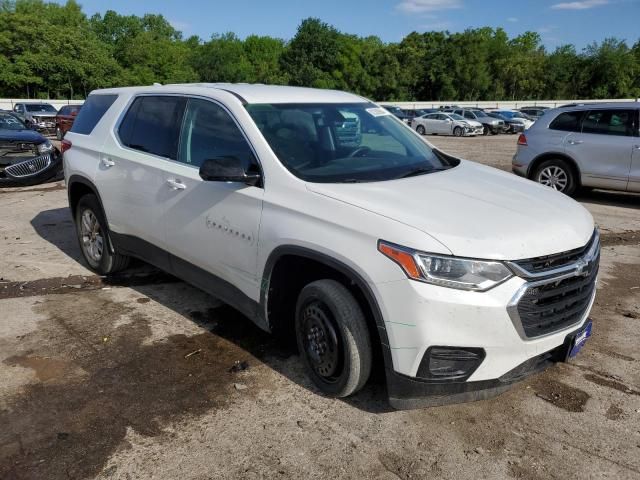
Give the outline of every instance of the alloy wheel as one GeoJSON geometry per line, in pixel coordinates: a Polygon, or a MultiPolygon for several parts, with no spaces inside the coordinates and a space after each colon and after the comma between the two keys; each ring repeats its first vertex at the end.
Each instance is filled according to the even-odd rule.
{"type": "Polygon", "coordinates": [[[102,259],[104,244],[104,237],[98,220],[94,212],[87,208],[82,214],[80,227],[81,241],[82,247],[87,256],[94,262],[99,263],[102,259]]]}
{"type": "Polygon", "coordinates": [[[553,189],[561,192],[565,190],[568,184],[569,180],[567,173],[565,170],[557,166],[552,165],[541,170],[538,176],[538,182],[543,185],[553,188],[553,189]]]}

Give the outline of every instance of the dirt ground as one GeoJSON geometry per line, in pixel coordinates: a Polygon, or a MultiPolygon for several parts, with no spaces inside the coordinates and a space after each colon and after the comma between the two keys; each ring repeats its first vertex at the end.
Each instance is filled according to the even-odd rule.
{"type": "MultiPolygon", "coordinates": [[[[596,191],[579,199],[593,214],[603,233],[602,265],[597,300],[593,311],[594,335],[574,362],[555,366],[492,400],[413,411],[394,411],[387,406],[383,381],[374,379],[358,396],[343,401],[321,397],[306,379],[293,350],[255,328],[248,320],[196,289],[141,264],[108,282],[86,270],[77,246],[63,186],[59,183],[0,192],[0,475],[0,479],[60,479],[361,478],[384,479],[435,478],[453,479],[640,478],[640,350],[637,339],[640,328],[640,196],[596,191]]],[[[462,139],[430,137],[436,146],[465,158],[507,169],[515,147],[515,136],[462,139]]]]}

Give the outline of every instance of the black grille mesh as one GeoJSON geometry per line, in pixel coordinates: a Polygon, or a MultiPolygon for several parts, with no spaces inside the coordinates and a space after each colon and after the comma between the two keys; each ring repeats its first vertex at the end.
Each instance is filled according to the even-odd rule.
{"type": "Polygon", "coordinates": [[[596,286],[596,280],[599,264],[599,253],[594,260],[586,267],[584,276],[574,276],[554,282],[547,283],[543,285],[529,287],[521,298],[517,305],[517,310],[525,335],[530,338],[541,336],[570,326],[579,322],[585,313],[588,307],[596,286]]]}

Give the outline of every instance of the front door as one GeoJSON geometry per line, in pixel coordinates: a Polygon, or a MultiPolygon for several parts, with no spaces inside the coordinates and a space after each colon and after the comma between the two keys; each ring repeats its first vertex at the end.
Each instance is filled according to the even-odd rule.
{"type": "Polygon", "coordinates": [[[264,189],[259,186],[250,186],[240,183],[202,181],[199,175],[199,167],[205,159],[234,156],[242,160],[246,169],[258,168],[256,159],[250,146],[232,117],[222,105],[210,100],[190,98],[188,102],[183,122],[178,160],[165,168],[165,184],[170,188],[170,197],[165,203],[164,224],[168,249],[176,258],[172,258],[173,268],[178,275],[199,285],[203,281],[202,270],[240,289],[246,295],[257,301],[259,293],[257,269],[257,251],[264,189]]]}

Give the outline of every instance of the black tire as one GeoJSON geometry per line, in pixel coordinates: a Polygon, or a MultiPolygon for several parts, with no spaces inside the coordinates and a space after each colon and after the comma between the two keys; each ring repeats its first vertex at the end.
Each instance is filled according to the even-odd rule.
{"type": "Polygon", "coordinates": [[[310,283],[302,289],[297,301],[295,322],[297,343],[301,358],[313,383],[325,394],[334,397],[346,397],[360,390],[369,378],[372,361],[372,352],[370,336],[363,313],[356,300],[346,287],[334,280],[324,279],[310,283]]]}
{"type": "Polygon", "coordinates": [[[425,126],[419,125],[416,128],[417,133],[419,133],[421,135],[425,135],[426,131],[424,127],[425,126]]]}
{"type": "Polygon", "coordinates": [[[56,127],[56,138],[59,142],[60,141],[63,139],[63,135],[60,128],[58,127],[56,127]]]}
{"type": "Polygon", "coordinates": [[[550,159],[544,161],[537,166],[533,174],[533,180],[543,185],[547,186],[570,196],[574,195],[579,186],[576,174],[573,168],[563,159],[550,159]]]}
{"type": "Polygon", "coordinates": [[[463,135],[463,131],[462,127],[458,126],[456,126],[453,131],[453,135],[457,137],[461,137],[463,135]]]}
{"type": "Polygon", "coordinates": [[[96,196],[92,194],[82,196],[77,205],[75,217],[76,231],[81,251],[87,263],[92,270],[101,275],[108,275],[126,268],[129,262],[129,257],[115,252],[110,239],[106,219],[99,202],[96,196]],[[98,235],[101,239],[102,246],[99,257],[96,250],[91,250],[87,244],[92,241],[83,229],[83,218],[86,212],[88,219],[92,214],[96,221],[96,228],[92,232],[94,237],[93,241],[96,242],[98,235]]]}
{"type": "Polygon", "coordinates": [[[489,127],[487,125],[483,125],[483,135],[485,136],[489,135],[490,131],[489,127]]]}

